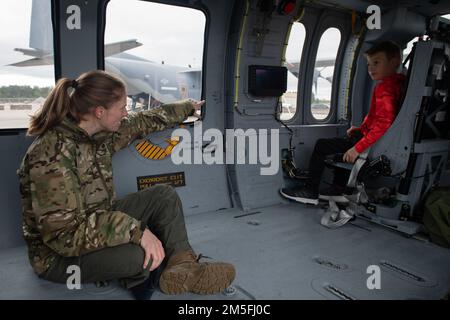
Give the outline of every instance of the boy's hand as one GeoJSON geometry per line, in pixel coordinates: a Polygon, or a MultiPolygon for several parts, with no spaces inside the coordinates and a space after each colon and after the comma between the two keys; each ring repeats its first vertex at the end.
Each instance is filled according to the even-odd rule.
{"type": "Polygon", "coordinates": [[[360,154],[356,151],[355,147],[352,147],[345,153],[343,157],[343,161],[349,163],[354,163],[359,155],[360,154]]]}
{"type": "Polygon", "coordinates": [[[352,137],[354,133],[360,131],[360,128],[355,126],[351,126],[347,131],[347,135],[348,137],[352,137]]]}

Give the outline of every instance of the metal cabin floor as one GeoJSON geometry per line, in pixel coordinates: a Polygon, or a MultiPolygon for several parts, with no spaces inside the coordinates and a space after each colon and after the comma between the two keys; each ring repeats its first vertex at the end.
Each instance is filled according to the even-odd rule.
{"type": "MultiPolygon", "coordinates": [[[[365,299],[441,299],[450,287],[450,250],[429,243],[406,237],[368,222],[358,219],[338,229],[332,230],[320,226],[320,218],[323,210],[293,203],[245,212],[233,209],[187,216],[186,220],[190,242],[196,251],[217,260],[224,260],[234,264],[238,273],[234,282],[235,294],[230,296],[221,294],[206,296],[191,294],[168,296],[157,291],[151,299],[337,299],[342,298],[365,299]],[[367,285],[369,265],[379,265],[381,273],[381,289],[368,290],[367,285]]],[[[68,290],[65,285],[56,284],[37,278],[28,264],[25,247],[0,250],[0,299],[131,299],[130,293],[120,288],[115,281],[105,288],[97,288],[92,284],[86,285],[80,290],[68,290]]]]}

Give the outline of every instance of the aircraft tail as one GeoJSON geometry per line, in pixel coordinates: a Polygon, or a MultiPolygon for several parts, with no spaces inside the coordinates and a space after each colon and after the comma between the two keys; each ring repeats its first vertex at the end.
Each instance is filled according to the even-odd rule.
{"type": "Polygon", "coordinates": [[[129,39],[131,40],[119,41],[121,42],[110,43],[105,45],[105,57],[106,57],[118,54],[131,49],[134,48],[141,46],[143,44],[134,39],[129,39]]]}
{"type": "Polygon", "coordinates": [[[51,1],[33,0],[32,5],[31,19],[30,30],[29,47],[38,50],[45,52],[53,52],[53,32],[51,20],[51,1]]]}
{"type": "MultiPolygon", "coordinates": [[[[25,55],[33,57],[34,58],[7,65],[12,66],[21,67],[47,65],[53,64],[53,30],[51,20],[51,5],[50,1],[38,0],[33,0],[32,4],[29,43],[29,48],[16,48],[13,50],[21,52],[25,55]]],[[[131,49],[143,45],[135,39],[127,40],[105,45],[105,56],[111,56],[131,49]]]]}
{"type": "MultiPolygon", "coordinates": [[[[38,51],[42,51],[41,57],[53,51],[53,30],[51,20],[51,1],[33,0],[32,5],[30,32],[29,47],[37,50],[38,51]]],[[[143,45],[135,39],[128,40],[107,44],[105,50],[105,56],[111,56],[131,49],[143,45]]],[[[29,55],[24,49],[18,49],[23,53],[29,55]]]]}
{"type": "Polygon", "coordinates": [[[27,60],[14,63],[7,65],[10,66],[22,67],[33,66],[48,65],[53,63],[53,57],[52,53],[53,49],[53,33],[51,21],[51,6],[50,1],[33,0],[32,4],[30,30],[29,48],[14,48],[15,51],[21,52],[25,55],[34,57],[27,60]]]}

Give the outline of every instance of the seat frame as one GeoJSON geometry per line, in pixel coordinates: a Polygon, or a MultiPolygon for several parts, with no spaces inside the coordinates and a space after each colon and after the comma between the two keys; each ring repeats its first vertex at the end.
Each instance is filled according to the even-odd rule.
{"type": "MultiPolygon", "coordinates": [[[[450,141],[447,136],[438,135],[432,138],[423,139],[423,127],[425,123],[429,125],[438,114],[447,112],[445,117],[449,117],[450,88],[444,92],[440,90],[439,94],[445,94],[447,102],[432,112],[428,114],[430,100],[436,93],[436,84],[442,70],[443,62],[450,59],[450,44],[442,41],[432,39],[427,41],[416,42],[414,48],[407,79],[407,90],[399,112],[393,124],[379,140],[358,157],[354,165],[341,163],[328,163],[332,166],[351,170],[350,176],[347,186],[354,192],[349,197],[350,201],[349,206],[357,216],[385,226],[411,235],[422,231],[420,204],[429,191],[439,183],[445,168],[450,147],[450,141]],[[376,159],[383,156],[390,160],[390,174],[387,178],[381,175],[374,182],[391,183],[390,187],[396,192],[393,202],[388,204],[370,203],[367,196],[364,178],[361,174],[361,169],[367,166],[371,159],[376,159]],[[414,60],[422,63],[413,64],[414,60]]],[[[375,179],[370,179],[373,184],[375,179]]]]}

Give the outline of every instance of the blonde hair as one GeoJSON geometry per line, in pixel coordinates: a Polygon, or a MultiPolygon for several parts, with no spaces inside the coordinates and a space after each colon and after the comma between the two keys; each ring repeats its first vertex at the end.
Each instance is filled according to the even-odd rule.
{"type": "Polygon", "coordinates": [[[126,92],[125,85],[120,79],[100,70],[85,72],[75,80],[71,80],[67,78],[61,78],[49,94],[44,104],[39,112],[35,115],[31,117],[30,124],[27,134],[31,136],[41,135],[59,124],[67,117],[78,123],[83,119],[83,116],[89,113],[94,106],[101,106],[108,108],[115,102],[119,100],[126,92]],[[70,88],[72,88],[72,92],[68,93],[70,88]]]}

